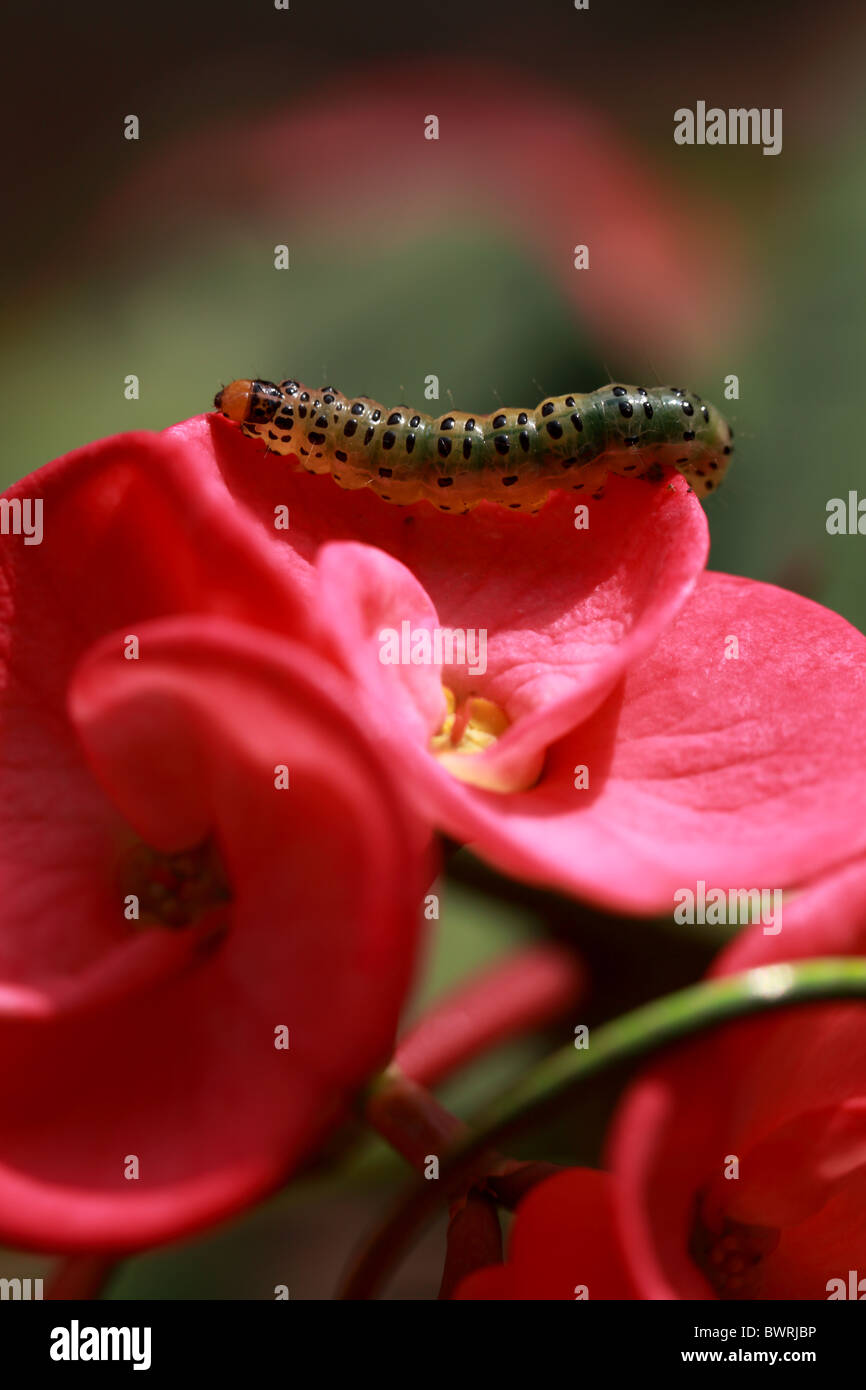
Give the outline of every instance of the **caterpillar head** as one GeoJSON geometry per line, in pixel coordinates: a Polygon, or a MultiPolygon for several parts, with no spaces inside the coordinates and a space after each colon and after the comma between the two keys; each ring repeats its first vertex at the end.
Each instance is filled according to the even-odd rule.
{"type": "Polygon", "coordinates": [[[266,423],[272,419],[282,403],[283,397],[278,387],[273,383],[256,380],[241,379],[232,382],[217,393],[213,404],[224,416],[238,424],[253,424],[266,423]]]}

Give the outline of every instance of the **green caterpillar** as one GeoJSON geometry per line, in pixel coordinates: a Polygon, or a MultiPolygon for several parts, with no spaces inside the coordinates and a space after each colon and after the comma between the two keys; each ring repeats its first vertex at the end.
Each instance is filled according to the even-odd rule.
{"type": "Polygon", "coordinates": [[[294,379],[275,383],[246,379],[234,381],[215,395],[215,407],[249,436],[262,438],[272,453],[297,455],[308,472],[330,473],[342,488],[370,488],[385,501],[406,505],[426,498],[441,511],[465,513],[484,500],[519,510],[539,511],[552,489],[565,488],[601,497],[608,472],[658,482],[671,467],[680,471],[700,497],[717,488],[727,470],[733,432],[717,411],[683,388],[645,388],[610,384],[590,393],[550,398],[531,410],[504,408],[483,417],[454,412],[433,418],[404,405],[388,409],[367,398],[348,398],[330,386],[315,392],[294,379]]]}

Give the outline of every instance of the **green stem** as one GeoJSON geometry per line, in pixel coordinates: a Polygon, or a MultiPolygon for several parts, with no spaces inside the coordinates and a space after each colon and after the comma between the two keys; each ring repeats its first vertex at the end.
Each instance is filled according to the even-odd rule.
{"type": "MultiPolygon", "coordinates": [[[[810,960],[769,966],[701,983],[652,1002],[594,1030],[588,1050],[580,1050],[569,1044],[544,1060],[488,1111],[468,1136],[450,1150],[440,1172],[440,1181],[448,1191],[470,1176],[479,1153],[513,1136],[556,1105],[574,1086],[614,1066],[644,1058],[680,1040],[731,1021],[785,1007],[849,999],[866,1001],[866,960],[854,957],[810,960]]],[[[344,1299],[364,1299],[372,1297],[405,1252],[414,1236],[439,1207],[436,1182],[413,1188],[371,1240],[350,1273],[340,1297],[344,1299]]]]}

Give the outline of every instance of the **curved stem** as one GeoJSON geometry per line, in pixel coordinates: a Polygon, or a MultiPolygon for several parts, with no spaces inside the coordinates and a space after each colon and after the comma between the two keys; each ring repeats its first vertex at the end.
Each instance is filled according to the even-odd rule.
{"type": "Polygon", "coordinates": [[[367,1093],[363,1113],[365,1122],[416,1170],[423,1171],[430,1155],[439,1157],[459,1143],[468,1133],[466,1126],[439,1103],[426,1089],[413,1079],[405,1076],[396,1063],[392,1063],[376,1080],[367,1093]]]}
{"type": "MultiPolygon", "coordinates": [[[[763,967],[735,975],[703,982],[641,1007],[595,1030],[589,1050],[566,1047],[551,1055],[498,1101],[477,1127],[450,1152],[440,1175],[449,1191],[458,1189],[472,1174],[479,1155],[496,1143],[515,1134],[557,1104],[575,1085],[618,1064],[644,1058],[673,1043],[722,1024],[780,1008],[826,1001],[866,1000],[866,960],[851,958],[802,961],[763,967]]],[[[340,1297],[344,1299],[372,1298],[438,1204],[433,1183],[411,1190],[376,1233],[350,1273],[340,1297]]]]}
{"type": "Polygon", "coordinates": [[[501,1226],[495,1201],[485,1193],[470,1189],[462,1200],[453,1203],[448,1227],[445,1262],[438,1296],[440,1300],[450,1300],[461,1281],[475,1271],[492,1264],[501,1263],[503,1255],[501,1226]]]}

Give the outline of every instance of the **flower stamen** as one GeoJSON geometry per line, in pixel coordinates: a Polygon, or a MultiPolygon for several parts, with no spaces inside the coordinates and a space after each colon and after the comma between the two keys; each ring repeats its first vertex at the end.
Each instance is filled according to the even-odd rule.
{"type": "Polygon", "coordinates": [[[443,686],[446,703],[446,714],[440,729],[431,739],[430,748],[435,753],[457,753],[470,755],[482,752],[496,742],[511,724],[504,710],[488,698],[476,696],[469,697],[458,709],[453,691],[443,686]]]}

